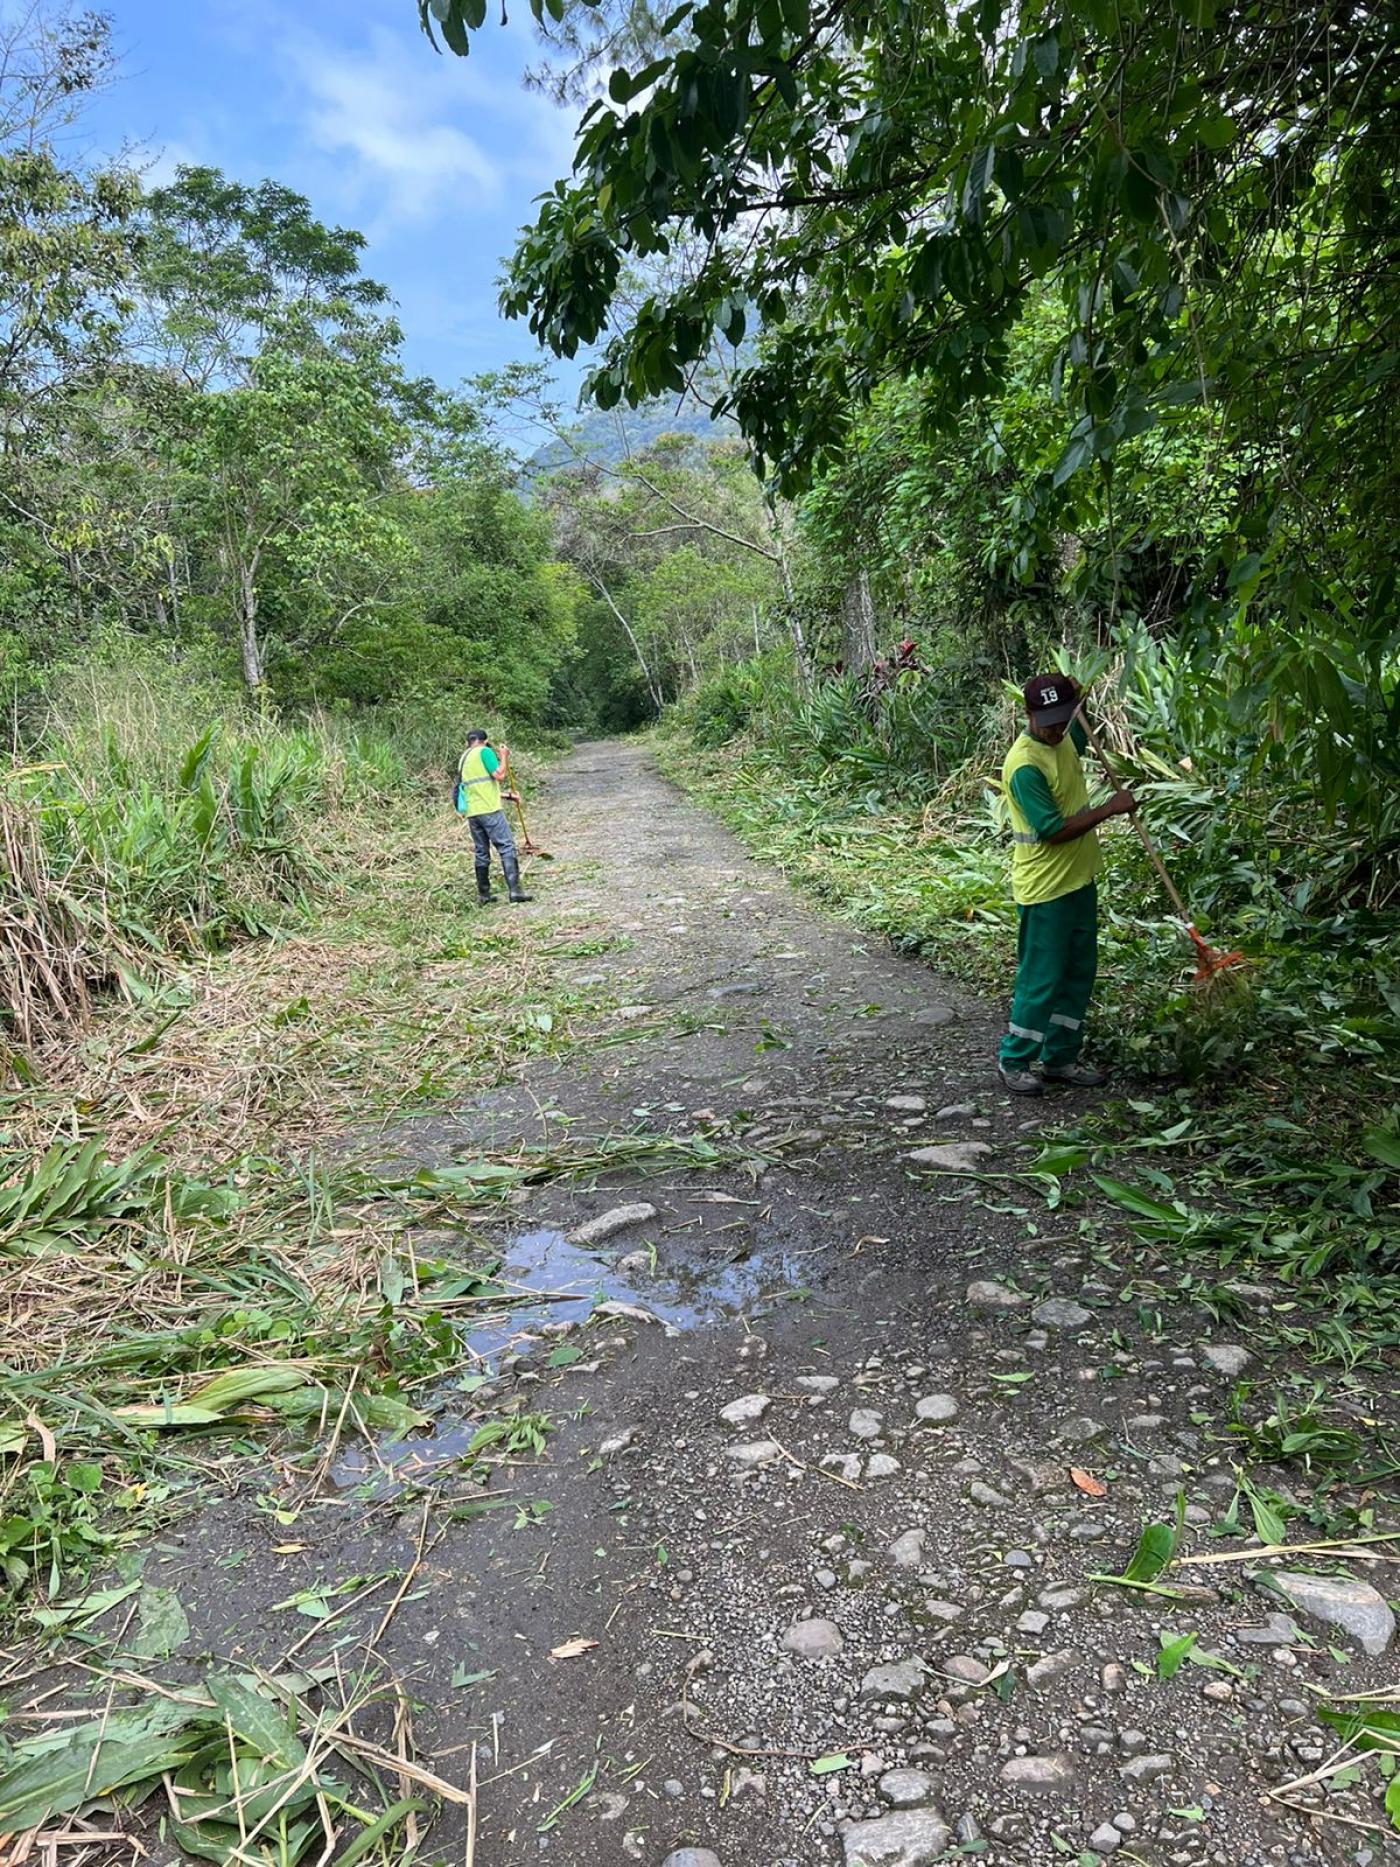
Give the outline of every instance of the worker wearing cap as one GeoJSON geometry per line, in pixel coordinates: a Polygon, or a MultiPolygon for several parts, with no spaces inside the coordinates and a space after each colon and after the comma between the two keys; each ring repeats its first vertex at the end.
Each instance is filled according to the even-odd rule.
{"type": "Polygon", "coordinates": [[[1016,1095],[1040,1095],[1046,1082],[1093,1088],[1106,1081],[1104,1071],[1078,1060],[1097,966],[1097,875],[1101,860],[1096,831],[1102,821],[1138,808],[1130,793],[1119,790],[1102,806],[1092,806],[1079,758],[1088,738],[1075,720],[1081,697],[1077,685],[1063,673],[1036,676],[1023,687],[1028,724],[1003,762],[1002,783],[1013,832],[1012,877],[1018,920],[1018,966],[1008,1029],[999,1049],[999,1075],[1006,1088],[1016,1095]]]}
{"type": "Polygon", "coordinates": [[[520,903],[533,899],[522,891],[516,846],[502,804],[501,780],[508,780],[509,750],[503,746],[499,755],[492,749],[487,732],[474,728],[467,736],[467,746],[459,765],[459,786],[474,845],[474,861],[479,904],[486,905],[495,899],[491,891],[491,853],[493,846],[499,854],[510,901],[520,903]]]}

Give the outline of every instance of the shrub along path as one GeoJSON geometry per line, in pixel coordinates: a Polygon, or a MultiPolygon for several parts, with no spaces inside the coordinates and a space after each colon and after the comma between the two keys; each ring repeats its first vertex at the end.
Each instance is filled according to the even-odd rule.
{"type": "Polygon", "coordinates": [[[343,1440],[318,1477],[273,1463],[150,1549],[143,1578],[179,1599],[178,1637],[105,1662],[189,1695],[216,1669],[264,1670],[299,1698],[335,1687],[340,1757],[373,1745],[387,1800],[452,1792],[439,1816],[399,1810],[381,1842],[396,1859],[416,1831],[424,1858],[692,1867],[908,1867],[961,1854],[1001,1862],[1363,1862],[1387,1855],[1389,1758],[1348,1742],[1362,1716],[1384,1746],[1395,1695],[1395,1553],[1394,1529],[1390,1310],[1327,1351],[1336,1288],[1286,1284],[1240,1251],[1138,1211],[1130,1231],[1118,1178],[1090,1182],[1091,1145],[1045,1135],[1083,1116],[1083,1102],[1010,1103],[991,1068],[999,1012],[813,909],[661,779],[642,747],[584,746],[563,766],[537,834],[558,859],[533,866],[527,924],[569,923],[555,994],[602,1007],[578,1048],[533,1058],[452,1115],[401,1115],[374,1142],[381,1180],[428,1175],[397,1279],[460,1248],[450,1189],[501,1185],[505,1209],[484,1222],[520,1309],[472,1333],[431,1396],[432,1429],[372,1449],[343,1440]]]}

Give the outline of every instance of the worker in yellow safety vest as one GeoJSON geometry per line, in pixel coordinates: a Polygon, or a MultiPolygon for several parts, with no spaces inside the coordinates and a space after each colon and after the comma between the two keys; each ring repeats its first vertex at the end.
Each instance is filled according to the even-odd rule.
{"type": "MultiPolygon", "coordinates": [[[[523,903],[533,898],[522,890],[516,845],[504,810],[502,785],[509,778],[509,749],[503,745],[499,754],[491,747],[487,732],[474,728],[468,735],[466,748],[459,765],[460,807],[468,819],[474,846],[474,861],[479,904],[486,905],[495,899],[491,891],[491,853],[493,846],[499,854],[510,902],[523,903]]],[[[503,795],[514,799],[514,793],[507,791],[503,795]]]]}
{"type": "Polygon", "coordinates": [[[1092,1088],[1106,1082],[1105,1072],[1080,1060],[1085,1018],[1097,972],[1097,876],[1101,861],[1096,827],[1105,820],[1138,809],[1132,794],[1118,790],[1106,804],[1092,807],[1080,760],[1088,736],[1074,718],[1082,701],[1079,688],[1070,677],[1057,673],[1033,677],[1023,688],[1028,723],[1003,762],[1002,784],[1013,835],[1012,880],[1018,920],[1018,966],[1008,1029],[1000,1045],[998,1073],[1004,1086],[1014,1095],[1039,1096],[1047,1082],[1092,1088]]]}

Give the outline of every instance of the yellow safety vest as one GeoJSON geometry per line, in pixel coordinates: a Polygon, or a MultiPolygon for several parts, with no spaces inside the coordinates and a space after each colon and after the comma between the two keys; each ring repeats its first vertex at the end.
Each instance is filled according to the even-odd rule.
{"type": "Polygon", "coordinates": [[[464,753],[459,766],[459,776],[466,793],[466,815],[471,816],[483,815],[499,811],[502,807],[502,795],[496,777],[486,771],[481,746],[472,746],[464,753]]]}
{"type": "Polygon", "coordinates": [[[1002,785],[1013,832],[1012,877],[1014,900],[1021,905],[1037,905],[1071,893],[1094,881],[1102,862],[1096,830],[1069,843],[1053,844],[1041,842],[1017,804],[1011,789],[1012,775],[1026,767],[1034,767],[1044,776],[1062,819],[1067,820],[1089,807],[1090,800],[1078,753],[1068,733],[1057,746],[1050,746],[1023,732],[1011,749],[1002,768],[1002,785]]]}

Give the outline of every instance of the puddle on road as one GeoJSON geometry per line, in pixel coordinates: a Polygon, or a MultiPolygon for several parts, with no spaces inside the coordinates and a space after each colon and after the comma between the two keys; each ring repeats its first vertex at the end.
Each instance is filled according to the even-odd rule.
{"type": "MultiPolygon", "coordinates": [[[[463,1365],[457,1378],[440,1386],[425,1405],[443,1407],[435,1430],[349,1450],[333,1467],[334,1481],[344,1488],[378,1480],[376,1494],[382,1496],[463,1456],[479,1422],[462,1420],[450,1411],[462,1375],[493,1375],[506,1354],[528,1355],[550,1351],[601,1308],[604,1317],[645,1318],[639,1326],[678,1334],[754,1307],[766,1295],[802,1282],[784,1254],[754,1251],[728,1262],[689,1262],[656,1275],[632,1278],[552,1229],[530,1229],[515,1236],[505,1248],[498,1281],[514,1300],[463,1334],[463,1365]]],[[[587,1348],[587,1337],[572,1345],[587,1348]]]]}

